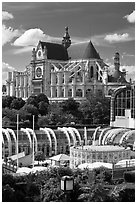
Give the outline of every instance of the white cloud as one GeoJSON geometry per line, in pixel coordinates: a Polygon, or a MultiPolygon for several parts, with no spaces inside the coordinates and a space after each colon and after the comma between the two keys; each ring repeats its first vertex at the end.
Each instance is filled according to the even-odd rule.
{"type": "Polygon", "coordinates": [[[9,42],[10,42],[16,37],[20,36],[21,33],[22,32],[17,29],[14,30],[14,29],[10,27],[6,27],[5,25],[2,25],[2,45],[4,45],[9,42]]]}
{"type": "Polygon", "coordinates": [[[127,33],[120,34],[114,33],[116,34],[112,34],[106,35],[104,39],[107,41],[109,41],[111,43],[118,42],[122,42],[129,41],[130,37],[129,39],[129,34],[127,33]]]}
{"type": "Polygon", "coordinates": [[[132,12],[132,13],[123,17],[124,18],[126,18],[129,23],[134,23],[135,21],[135,11],[132,12]]]}
{"type": "Polygon", "coordinates": [[[120,68],[121,72],[124,68],[126,70],[126,74],[127,78],[126,76],[127,81],[129,81],[131,77],[132,80],[135,80],[135,66],[133,65],[128,65],[130,66],[126,65],[122,65],[124,66],[120,66],[120,68]]]}
{"type": "Polygon", "coordinates": [[[25,46],[27,47],[17,48],[12,50],[14,54],[20,54],[28,52],[31,53],[32,49],[36,46],[25,46]]]}
{"type": "Polygon", "coordinates": [[[37,28],[33,29],[30,29],[24,32],[20,37],[15,40],[14,45],[17,46],[32,46],[30,45],[36,46],[39,40],[43,40],[46,36],[42,30],[37,28]]]}
{"type": "MultiPolygon", "coordinates": [[[[11,42],[14,38],[19,36],[21,35],[21,31],[17,29],[14,29],[10,27],[7,27],[4,23],[2,26],[2,45],[4,45],[9,42],[11,42]]],[[[3,11],[2,14],[2,20],[6,20],[13,19],[14,17],[12,14],[6,11],[3,11]]]]}
{"type": "MultiPolygon", "coordinates": [[[[122,65],[124,66],[120,66],[120,71],[125,70],[126,70],[126,79],[129,83],[130,78],[133,80],[135,80],[135,66],[133,65],[122,65]]],[[[108,68],[109,74],[109,75],[113,75],[113,74],[115,70],[114,65],[110,63],[106,63],[109,65],[109,70],[108,68]]]]}
{"type": "Polygon", "coordinates": [[[33,28],[35,29],[30,29],[25,31],[21,36],[14,41],[13,45],[16,46],[24,46],[22,47],[31,46],[36,46],[40,39],[41,41],[56,42],[61,41],[61,38],[53,37],[45,34],[42,30],[38,28],[33,28]]]}
{"type": "Polygon", "coordinates": [[[8,73],[9,72],[15,71],[15,68],[9,65],[8,63],[2,62],[2,84],[5,84],[7,79],[8,73]]]}
{"type": "Polygon", "coordinates": [[[2,20],[6,20],[13,19],[14,18],[12,14],[6,11],[2,11],[2,20]]]}

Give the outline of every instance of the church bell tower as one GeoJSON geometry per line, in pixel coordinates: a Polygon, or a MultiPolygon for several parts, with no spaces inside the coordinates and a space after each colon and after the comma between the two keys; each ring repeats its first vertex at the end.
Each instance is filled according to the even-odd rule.
{"type": "Polygon", "coordinates": [[[71,44],[71,42],[70,36],[68,32],[68,27],[65,27],[65,33],[63,37],[62,44],[67,50],[68,46],[69,48],[71,44]]]}

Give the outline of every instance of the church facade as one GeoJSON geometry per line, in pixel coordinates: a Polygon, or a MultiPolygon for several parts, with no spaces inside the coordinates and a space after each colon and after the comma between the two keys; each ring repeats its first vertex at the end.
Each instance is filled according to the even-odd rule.
{"type": "Polygon", "coordinates": [[[101,59],[99,54],[96,50],[94,46],[91,41],[73,44],[71,44],[71,40],[70,36],[68,32],[68,27],[66,27],[64,36],[62,40],[62,44],[46,42],[39,41],[37,47],[32,49],[32,56],[30,64],[26,67],[25,71],[20,72],[16,71],[8,73],[8,78],[6,82],[7,91],[7,95],[19,97],[26,99],[32,94],[37,95],[43,93],[48,97],[50,101],[61,101],[70,98],[70,97],[80,101],[93,94],[106,95],[111,95],[114,90],[118,87],[128,84],[126,80],[126,71],[120,72],[120,56],[118,52],[114,54],[114,73],[110,76],[108,72],[110,67],[101,59]]]}

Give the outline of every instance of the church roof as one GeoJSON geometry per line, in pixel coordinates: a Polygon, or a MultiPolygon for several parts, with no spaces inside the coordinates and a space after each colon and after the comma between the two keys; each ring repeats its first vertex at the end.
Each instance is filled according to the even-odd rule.
{"type": "Polygon", "coordinates": [[[78,43],[72,44],[68,49],[68,54],[71,60],[72,59],[100,59],[100,57],[98,53],[93,45],[91,41],[87,41],[89,42],[78,43]]]}
{"type": "Polygon", "coordinates": [[[127,83],[126,79],[124,78],[123,73],[119,70],[115,70],[113,74],[114,75],[109,76],[109,80],[108,81],[110,82],[114,82],[127,83]]]}
{"type": "Polygon", "coordinates": [[[46,46],[47,52],[47,59],[58,60],[68,60],[68,55],[67,51],[62,44],[59,44],[47,42],[42,42],[42,41],[40,42],[43,50],[45,45],[46,46]]]}

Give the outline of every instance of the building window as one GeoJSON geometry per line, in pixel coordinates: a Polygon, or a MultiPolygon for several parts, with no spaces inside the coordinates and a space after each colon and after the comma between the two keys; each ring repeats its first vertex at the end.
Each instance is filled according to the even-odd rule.
{"type": "Polygon", "coordinates": [[[34,95],[37,95],[41,93],[41,89],[39,88],[35,88],[34,91],[34,95]]]}
{"type": "Polygon", "coordinates": [[[94,69],[92,65],[90,68],[90,78],[93,78],[94,69]]]}
{"type": "Polygon", "coordinates": [[[131,102],[131,118],[135,118],[135,89],[132,89],[131,102]]]}
{"type": "Polygon", "coordinates": [[[55,92],[55,97],[57,97],[57,88],[55,92]]]}
{"type": "Polygon", "coordinates": [[[61,97],[64,97],[64,89],[61,89],[61,97]]]}
{"type": "Polygon", "coordinates": [[[81,89],[77,89],[76,92],[76,97],[82,97],[82,90],[81,89]]]}
{"type": "Polygon", "coordinates": [[[68,97],[72,97],[72,89],[69,89],[68,92],[68,97]]]}
{"type": "Polygon", "coordinates": [[[86,92],[86,97],[90,97],[92,94],[92,90],[91,89],[87,89],[86,92]]]}
{"type": "Polygon", "coordinates": [[[97,90],[97,94],[98,96],[102,96],[103,94],[102,90],[97,90]]]}
{"type": "Polygon", "coordinates": [[[118,116],[125,116],[125,109],[130,109],[131,111],[131,117],[134,118],[135,116],[135,95],[134,90],[125,90],[121,92],[116,96],[115,103],[115,115],[118,116]]]}

